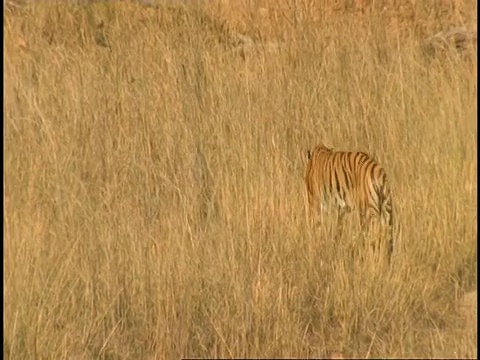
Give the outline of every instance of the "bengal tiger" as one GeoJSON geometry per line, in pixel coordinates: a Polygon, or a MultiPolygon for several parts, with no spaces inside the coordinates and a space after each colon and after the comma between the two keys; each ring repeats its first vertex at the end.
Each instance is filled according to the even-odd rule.
{"type": "Polygon", "coordinates": [[[330,206],[334,206],[338,209],[339,221],[341,221],[344,215],[352,211],[358,211],[360,216],[360,222],[363,229],[367,229],[372,218],[377,217],[388,226],[389,237],[387,249],[389,263],[394,249],[393,230],[393,209],[390,188],[384,168],[369,155],[363,152],[350,152],[336,151],[321,144],[308,151],[308,160],[305,180],[306,180],[309,207],[309,216],[312,217],[319,210],[324,213],[330,206]]]}

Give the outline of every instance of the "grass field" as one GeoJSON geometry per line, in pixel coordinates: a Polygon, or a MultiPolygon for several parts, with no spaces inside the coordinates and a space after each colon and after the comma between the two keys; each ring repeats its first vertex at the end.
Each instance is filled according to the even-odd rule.
{"type": "Polygon", "coordinates": [[[392,1],[311,2],[306,0],[173,2],[158,8],[125,1],[64,5],[52,1],[7,8],[4,17],[5,132],[4,219],[4,354],[7,359],[175,359],[182,357],[327,357],[339,352],[346,357],[477,358],[476,300],[466,312],[463,299],[476,291],[477,271],[477,57],[448,51],[431,58],[421,52],[421,40],[446,27],[476,23],[477,4],[474,0],[409,2],[399,7],[392,1]],[[398,249],[391,270],[370,252],[352,215],[340,239],[335,240],[333,227],[314,228],[307,226],[304,176],[307,150],[320,142],[339,149],[368,151],[385,167],[392,187],[398,249]],[[249,37],[242,46],[238,33],[249,37]]]}

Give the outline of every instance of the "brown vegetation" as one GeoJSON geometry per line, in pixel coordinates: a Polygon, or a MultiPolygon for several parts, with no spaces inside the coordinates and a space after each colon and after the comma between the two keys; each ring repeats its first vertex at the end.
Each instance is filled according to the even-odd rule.
{"type": "Polygon", "coordinates": [[[476,57],[470,62],[454,52],[433,59],[424,56],[419,45],[426,38],[446,28],[474,22],[477,4],[473,1],[421,1],[417,2],[375,1],[230,1],[205,1],[173,2],[157,7],[126,1],[71,4],[39,2],[7,7],[4,17],[5,83],[4,354],[7,359],[171,359],[183,357],[393,357],[454,358],[477,357],[477,332],[466,321],[462,296],[476,287],[477,188],[476,57]],[[362,241],[354,220],[334,242],[334,228],[311,229],[306,224],[304,175],[307,149],[318,143],[370,152],[386,169],[392,185],[398,248],[392,271],[382,266],[362,241]],[[276,51],[235,51],[244,43],[277,44],[276,51]]]}

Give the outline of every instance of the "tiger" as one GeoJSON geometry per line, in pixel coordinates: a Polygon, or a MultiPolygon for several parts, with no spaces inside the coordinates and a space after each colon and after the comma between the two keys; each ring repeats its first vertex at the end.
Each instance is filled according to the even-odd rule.
{"type": "Polygon", "coordinates": [[[345,214],[354,211],[359,212],[361,226],[365,231],[373,218],[377,217],[388,226],[388,243],[387,248],[388,260],[390,264],[394,248],[393,229],[393,208],[390,188],[384,168],[372,157],[366,153],[358,151],[348,152],[335,150],[320,144],[307,152],[308,163],[305,178],[307,190],[309,209],[309,216],[312,217],[319,210],[324,213],[330,206],[335,206],[338,210],[339,221],[341,222],[345,214]]]}

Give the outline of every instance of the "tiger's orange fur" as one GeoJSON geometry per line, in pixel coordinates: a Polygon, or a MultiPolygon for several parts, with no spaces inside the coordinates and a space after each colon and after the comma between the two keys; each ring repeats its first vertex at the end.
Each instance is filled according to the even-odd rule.
{"type": "Polygon", "coordinates": [[[309,207],[309,216],[313,216],[319,211],[326,211],[329,207],[334,206],[338,209],[340,222],[346,213],[358,210],[362,227],[366,228],[374,216],[380,218],[389,228],[388,256],[390,261],[393,251],[393,209],[390,189],[384,168],[365,152],[351,152],[335,151],[321,144],[308,152],[308,161],[306,175],[306,179],[309,207]]]}

